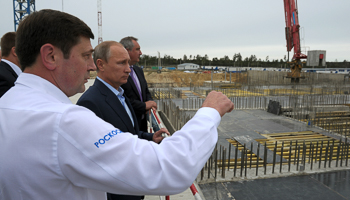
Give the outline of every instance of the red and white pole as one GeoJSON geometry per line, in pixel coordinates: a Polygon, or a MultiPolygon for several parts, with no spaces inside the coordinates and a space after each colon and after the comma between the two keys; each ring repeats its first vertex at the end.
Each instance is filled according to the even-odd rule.
{"type": "Polygon", "coordinates": [[[194,196],[196,200],[202,200],[202,199],[199,194],[194,184],[193,183],[190,187],[191,191],[194,196]]]}
{"type": "MultiPolygon", "coordinates": [[[[195,199],[196,200],[202,200],[202,199],[199,194],[194,184],[193,183],[190,187],[190,189],[195,199]]],[[[160,121],[159,119],[156,111],[152,109],[153,113],[154,117],[155,115],[156,120],[159,125],[159,128],[163,128],[163,126],[160,121]]],[[[170,200],[170,196],[166,196],[166,200],[170,200]]]]}

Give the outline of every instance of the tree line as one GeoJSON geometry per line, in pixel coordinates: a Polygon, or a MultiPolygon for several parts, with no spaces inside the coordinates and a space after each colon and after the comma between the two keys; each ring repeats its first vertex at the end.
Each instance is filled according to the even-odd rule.
{"type": "MultiPolygon", "coordinates": [[[[274,59],[270,60],[268,55],[263,61],[261,58],[257,58],[255,54],[248,57],[243,58],[240,53],[236,53],[231,57],[226,55],[221,58],[213,57],[215,58],[210,59],[206,53],[204,56],[198,54],[194,56],[192,55],[184,55],[183,58],[174,58],[173,56],[165,54],[160,60],[161,66],[165,67],[170,66],[176,66],[183,63],[192,63],[197,64],[201,66],[225,66],[248,67],[261,67],[266,68],[264,67],[285,68],[283,67],[289,68],[286,56],[282,59],[274,59]]],[[[143,54],[140,58],[139,65],[142,65],[146,67],[153,66],[158,66],[159,60],[158,56],[152,56],[143,54]]],[[[345,60],[342,62],[326,62],[327,67],[332,68],[350,68],[350,62],[345,60]]]]}

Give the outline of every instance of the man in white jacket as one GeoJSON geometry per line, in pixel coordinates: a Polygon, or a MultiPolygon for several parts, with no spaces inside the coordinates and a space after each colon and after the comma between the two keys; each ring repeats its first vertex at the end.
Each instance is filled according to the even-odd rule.
{"type": "Polygon", "coordinates": [[[68,98],[79,92],[83,92],[90,72],[96,69],[91,55],[93,51],[90,41],[94,37],[89,27],[79,19],[66,13],[52,10],[42,10],[31,14],[22,21],[18,27],[16,41],[16,50],[23,72],[18,78],[14,87],[0,99],[0,199],[8,200],[55,199],[97,200],[106,199],[106,192],[131,195],[169,195],[182,192],[190,186],[211,154],[217,141],[217,128],[223,115],[233,109],[233,104],[223,93],[211,92],[194,117],[171,137],[164,139],[161,144],[139,139],[133,135],[122,131],[99,118],[88,109],[72,104],[68,98]]]}

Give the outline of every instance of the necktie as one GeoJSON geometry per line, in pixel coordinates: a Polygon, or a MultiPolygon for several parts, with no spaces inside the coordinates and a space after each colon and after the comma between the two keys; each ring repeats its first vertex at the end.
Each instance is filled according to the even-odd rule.
{"type": "Polygon", "coordinates": [[[139,81],[135,72],[134,73],[134,69],[133,66],[130,66],[131,70],[130,75],[133,80],[134,84],[135,84],[139,94],[141,101],[143,101],[142,96],[140,85],[139,81]]]}

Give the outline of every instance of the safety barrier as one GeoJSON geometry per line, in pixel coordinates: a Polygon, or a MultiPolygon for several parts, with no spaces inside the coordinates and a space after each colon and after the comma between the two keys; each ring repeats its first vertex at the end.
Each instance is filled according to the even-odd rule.
{"type": "MultiPolygon", "coordinates": [[[[154,123],[160,128],[158,129],[162,128],[165,128],[161,122],[160,118],[157,112],[156,111],[156,110],[151,109],[150,115],[152,115],[148,118],[150,119],[150,124],[155,124],[151,122],[153,121],[152,120],[157,123],[154,123]]],[[[202,200],[194,184],[193,183],[190,187],[190,189],[195,199],[196,200],[202,200]]],[[[170,196],[166,196],[166,200],[170,200],[170,196]]],[[[163,137],[168,137],[168,135],[167,134],[163,134],[163,137]]]]}
{"type": "Polygon", "coordinates": [[[202,200],[195,186],[194,185],[193,183],[190,187],[191,191],[194,196],[196,200],[202,200]]]}

